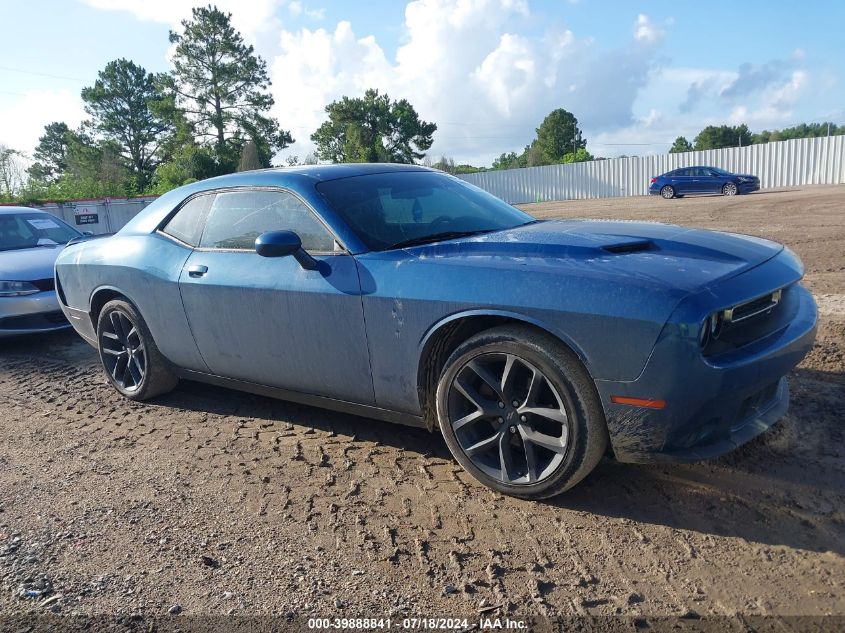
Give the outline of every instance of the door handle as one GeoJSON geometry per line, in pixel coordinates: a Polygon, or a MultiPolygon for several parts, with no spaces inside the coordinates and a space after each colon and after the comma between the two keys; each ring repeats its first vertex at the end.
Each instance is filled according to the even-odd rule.
{"type": "Polygon", "coordinates": [[[204,265],[193,265],[188,268],[188,273],[190,277],[198,278],[204,276],[208,271],[208,267],[204,265]]]}

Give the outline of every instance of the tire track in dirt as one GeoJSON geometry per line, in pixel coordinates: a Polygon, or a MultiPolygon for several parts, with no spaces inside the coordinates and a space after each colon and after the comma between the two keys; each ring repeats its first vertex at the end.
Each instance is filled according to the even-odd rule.
{"type": "MultiPolygon", "coordinates": [[[[718,576],[720,569],[693,562],[708,548],[693,531],[641,523],[631,519],[600,518],[590,511],[539,504],[526,503],[489,492],[471,480],[435,446],[436,439],[403,429],[389,446],[369,436],[352,434],[356,420],[341,416],[315,428],[277,418],[280,406],[254,397],[196,387],[174,395],[172,404],[140,404],[124,401],[99,380],[98,369],[70,367],[60,362],[38,363],[39,381],[26,380],[35,359],[17,359],[3,363],[0,385],[8,409],[36,411],[35,420],[48,419],[60,443],[74,437],[75,447],[85,446],[90,453],[172,454],[181,481],[211,487],[220,504],[242,509],[246,517],[283,519],[290,530],[318,541],[339,560],[349,560],[352,551],[362,552],[366,568],[389,566],[386,576],[400,582],[413,578],[422,592],[448,602],[453,588],[464,608],[475,609],[482,599],[506,609],[546,613],[683,613],[690,608],[706,606],[710,612],[729,612],[738,606],[693,592],[681,594],[676,589],[691,573],[718,576]],[[421,439],[428,444],[423,452],[393,446],[400,443],[419,446],[421,439]],[[76,393],[69,393],[64,384],[86,385],[76,393]],[[197,390],[200,397],[185,406],[197,390]]],[[[750,491],[771,484],[751,474],[748,491],[730,490],[736,471],[722,464],[704,467],[681,467],[665,472],[644,466],[650,476],[641,484],[617,483],[617,497],[650,497],[649,505],[689,504],[683,497],[699,494],[783,520],[801,521],[803,515],[783,509],[783,496],[749,500],[750,491]]],[[[46,433],[32,424],[32,417],[20,420],[35,438],[46,433]]],[[[601,486],[588,479],[583,495],[602,494],[601,486]]],[[[309,419],[320,414],[306,408],[293,412],[309,419]]]]}

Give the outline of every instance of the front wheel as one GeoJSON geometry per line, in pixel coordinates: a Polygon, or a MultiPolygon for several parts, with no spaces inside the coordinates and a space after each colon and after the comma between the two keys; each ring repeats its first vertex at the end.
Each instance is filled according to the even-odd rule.
{"type": "Polygon", "coordinates": [[[671,199],[675,196],[675,192],[672,186],[666,185],[661,188],[660,192],[661,196],[665,199],[671,199]]]}
{"type": "Polygon", "coordinates": [[[475,478],[498,492],[528,499],[539,499],[554,496],[574,486],[594,468],[604,453],[608,439],[605,418],[594,383],[577,357],[556,339],[547,334],[522,326],[502,326],[476,334],[458,347],[448,360],[439,382],[437,392],[438,419],[445,441],[456,460],[475,478]]]}
{"type": "Polygon", "coordinates": [[[729,182],[724,185],[722,189],[723,195],[728,196],[732,196],[737,195],[738,191],[737,185],[733,182],[729,182]]]}
{"type": "Polygon", "coordinates": [[[134,306],[125,300],[116,299],[105,304],[100,313],[97,323],[98,348],[101,362],[109,381],[118,392],[133,400],[146,400],[170,391],[175,387],[178,381],[159,351],[145,322],[134,306]]]}

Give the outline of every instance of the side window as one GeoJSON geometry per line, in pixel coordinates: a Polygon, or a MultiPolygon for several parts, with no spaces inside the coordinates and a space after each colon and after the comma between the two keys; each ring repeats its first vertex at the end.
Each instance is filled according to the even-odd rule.
{"type": "Polygon", "coordinates": [[[691,175],[691,170],[689,169],[679,169],[674,172],[674,176],[677,177],[686,177],[691,175]]]}
{"type": "Polygon", "coordinates": [[[207,194],[195,197],[184,204],[163,228],[163,232],[175,238],[192,246],[197,246],[199,242],[203,220],[214,198],[214,194],[207,194]]]}
{"type": "Polygon", "coordinates": [[[209,212],[200,243],[200,247],[223,249],[254,250],[255,239],[264,232],[278,230],[290,230],[299,234],[304,250],[326,252],[334,251],[334,239],[325,227],[301,201],[290,193],[278,191],[236,191],[217,194],[209,212]]]}

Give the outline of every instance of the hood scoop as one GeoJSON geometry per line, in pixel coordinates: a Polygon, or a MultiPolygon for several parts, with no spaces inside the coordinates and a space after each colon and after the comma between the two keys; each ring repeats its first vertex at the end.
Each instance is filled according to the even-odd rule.
{"type": "Polygon", "coordinates": [[[656,244],[650,240],[636,240],[632,241],[624,242],[607,245],[601,247],[604,251],[615,254],[623,254],[636,253],[657,250],[658,248],[656,244]]]}

